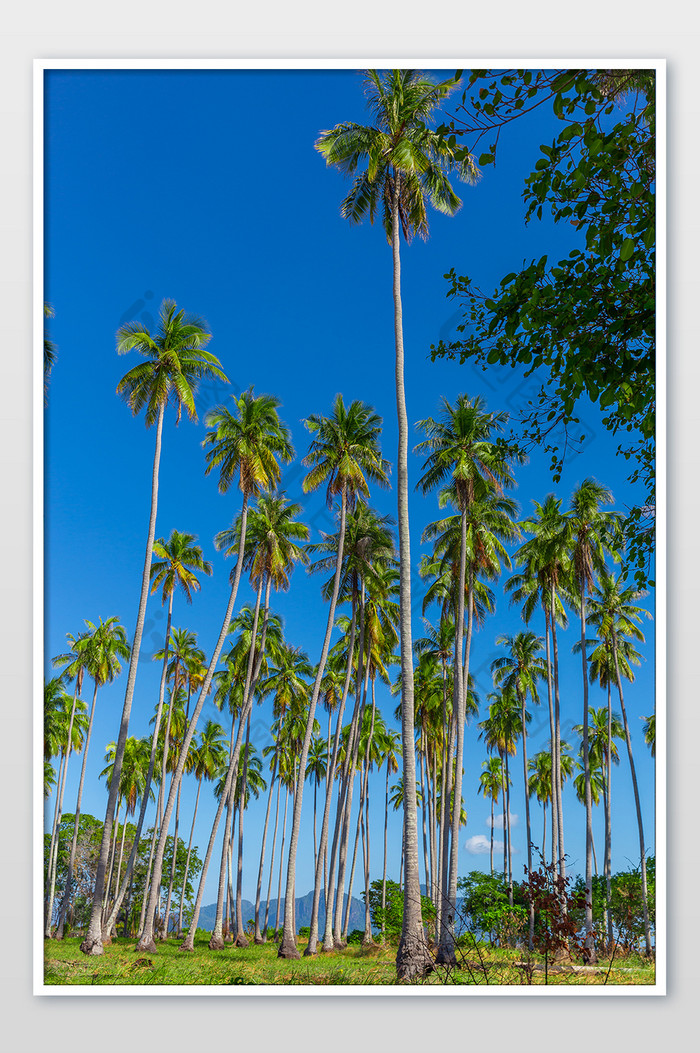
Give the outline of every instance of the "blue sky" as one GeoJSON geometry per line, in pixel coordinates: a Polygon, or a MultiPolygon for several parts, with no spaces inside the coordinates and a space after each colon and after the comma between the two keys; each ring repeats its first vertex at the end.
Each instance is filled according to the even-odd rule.
{"type": "MultiPolygon", "coordinates": [[[[299,458],[309,446],[303,421],[310,413],[328,413],[335,393],[372,402],[384,419],[383,451],[393,461],[396,445],[390,250],[379,227],[351,227],[338,212],[348,184],[312,148],[319,131],[343,120],[367,121],[359,76],[353,71],[51,71],[46,74],[46,297],[57,313],[49,328],[59,350],[46,413],[45,512],[45,659],[65,649],[65,633],[79,633],[85,620],[116,615],[133,634],[146,533],[154,436],[114,393],[118,382],[135,360],[114,354],[114,334],[119,325],[136,317],[150,326],[164,296],[207,319],[213,335],[210,348],[219,358],[235,392],[250,386],[279,395],[299,458]]],[[[500,141],[498,163],[473,187],[462,187],[463,207],[454,219],[431,214],[431,239],[402,248],[402,266],[408,414],[411,422],[438,413],[440,396],[483,394],[491,410],[517,409],[524,392],[515,373],[429,361],[429,347],[459,324],[443,275],[452,267],[487,289],[532,256],[562,257],[577,243],[572,227],[523,223],[522,184],[553,129],[547,114],[536,119],[514,125],[500,141]]],[[[227,388],[201,391],[198,423],[165,421],[156,534],[167,537],[173,528],[196,534],[215,569],[190,607],[176,597],[173,624],[194,629],[205,652],[211,654],[226,606],[229,568],[211,540],[239,511],[238,494],[218,495],[215,475],[204,477],[204,413],[227,398],[227,388]]],[[[591,441],[568,465],[556,488],[548,473],[549,456],[534,454],[518,475],[517,498],[524,513],[554,488],[567,505],[572,489],[591,474],[612,488],[619,509],[639,499],[593,407],[581,410],[591,441]]],[[[653,767],[638,718],[653,711],[653,627],[649,621],[643,664],[626,695],[643,806],[647,844],[653,850],[653,767]]],[[[296,571],[289,593],[274,600],[289,640],[318,659],[326,617],[317,579],[296,571]]],[[[127,675],[100,692],[82,810],[103,818],[106,801],[104,782],[98,780],[106,744],[116,737],[127,675]]],[[[150,599],[129,733],[144,736],[157,699],[159,667],[150,657],[161,644],[166,620],[157,596],[150,599]]],[[[613,870],[633,865],[638,853],[634,806],[623,743],[620,766],[613,774],[613,870]]],[[[475,793],[485,749],[473,727],[467,732],[464,789],[468,820],[461,843],[488,836],[489,805],[475,793]]],[[[498,607],[473,644],[473,668],[483,695],[490,689],[488,669],[499,633],[518,631],[520,620],[498,589],[498,607]]],[[[569,653],[576,636],[575,620],[561,639],[563,730],[581,720],[580,658],[569,653]]],[[[302,501],[313,539],[334,526],[321,495],[302,496],[299,460],[284,475],[289,495],[302,501]]],[[[264,799],[246,815],[245,897],[254,898],[264,799]]],[[[571,869],[583,871],[585,814],[568,788],[564,803],[571,869]]],[[[526,859],[520,757],[513,763],[514,877],[526,859]]],[[[298,865],[297,894],[311,889],[311,788],[307,789],[298,865]]],[[[417,563],[421,529],[439,514],[436,498],[412,496],[412,550],[417,563]]],[[[384,777],[382,772],[371,783],[373,846],[381,845],[384,777]]],[[[195,839],[203,855],[214,809],[204,787],[195,839]]],[[[548,735],[545,707],[532,716],[528,753],[544,748],[548,735]]],[[[80,761],[72,759],[63,810],[74,809],[80,761]]],[[[461,850],[459,872],[488,867],[488,856],[461,850]]],[[[256,743],[265,746],[271,717],[265,704],[256,711],[256,743]]],[[[390,874],[398,875],[399,825],[397,815],[390,836],[390,874]]],[[[395,491],[375,491],[371,497],[381,512],[395,513],[395,491]]],[[[182,821],[187,832],[195,787],[183,792],[182,821]]],[[[381,688],[377,699],[391,725],[394,701],[381,688]]],[[[602,814],[594,814],[596,847],[602,867],[602,814]]],[[[211,866],[204,903],[215,899],[217,866],[211,866]]],[[[373,851],[371,878],[381,876],[382,853],[373,851]]],[[[420,596],[414,596],[414,636],[420,634],[420,596]]],[[[534,838],[540,839],[541,812],[532,806],[534,838]]],[[[415,457],[408,468],[415,484],[422,463],[415,457]]],[[[590,704],[603,705],[606,697],[593,688],[590,704]]],[[[201,722],[217,713],[208,701],[201,722]]]]}

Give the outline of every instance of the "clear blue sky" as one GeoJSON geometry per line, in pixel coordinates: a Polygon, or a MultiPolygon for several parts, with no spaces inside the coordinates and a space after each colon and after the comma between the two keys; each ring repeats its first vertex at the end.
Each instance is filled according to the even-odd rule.
{"type": "MultiPolygon", "coordinates": [[[[383,451],[393,462],[396,446],[390,249],[379,227],[351,227],[338,212],[348,184],[312,148],[319,131],[343,120],[367,121],[359,75],[351,71],[51,71],[46,74],[46,298],[57,311],[49,329],[60,353],[51,380],[46,420],[45,503],[45,653],[48,677],[51,656],[66,650],[65,634],[82,632],[84,620],[117,615],[132,636],[146,537],[154,436],[114,393],[118,382],[136,359],[116,356],[113,337],[120,324],[138,318],[150,327],[165,296],[206,319],[214,336],[210,344],[237,392],[250,386],[278,395],[300,458],[309,446],[304,418],[329,411],[335,392],[372,403],[384,418],[383,451]]],[[[475,187],[462,187],[463,207],[454,219],[431,214],[431,238],[402,249],[407,401],[410,421],[438,413],[440,396],[483,394],[492,410],[517,410],[524,392],[515,374],[495,367],[487,374],[451,362],[430,363],[429,347],[459,324],[443,275],[453,266],[488,290],[509,271],[544,253],[559,259],[577,243],[572,227],[523,223],[522,184],[553,129],[549,114],[514,125],[501,138],[498,162],[475,187]]],[[[229,569],[211,540],[239,512],[239,494],[218,495],[215,474],[204,477],[203,416],[229,392],[223,387],[199,393],[199,422],[165,420],[156,536],[168,537],[173,528],[195,534],[215,568],[190,607],[177,596],[173,624],[194,630],[205,653],[211,654],[225,610],[229,569]]],[[[534,455],[518,475],[517,498],[525,514],[552,489],[565,501],[585,476],[594,475],[612,489],[620,510],[642,497],[626,481],[627,463],[615,458],[616,441],[605,433],[595,408],[581,411],[591,440],[567,465],[560,485],[552,486],[547,455],[534,455]]],[[[653,623],[649,621],[643,664],[626,693],[648,845],[654,851],[653,765],[642,737],[642,720],[654,705],[653,623]]],[[[327,612],[319,596],[320,580],[296,571],[289,593],[275,599],[288,639],[318,660],[327,612]]],[[[99,695],[82,810],[103,819],[106,802],[105,781],[98,781],[106,744],[117,737],[126,673],[99,695]]],[[[151,654],[161,645],[166,619],[157,597],[150,598],[129,734],[145,735],[157,700],[159,669],[151,654]]],[[[620,742],[621,765],[613,772],[613,871],[639,862],[635,814],[624,744],[620,742]]],[[[464,790],[468,819],[460,844],[488,834],[489,804],[475,793],[485,749],[473,727],[467,733],[464,790]]],[[[521,622],[498,587],[497,611],[474,640],[472,665],[482,697],[491,689],[488,671],[498,634],[517,631],[521,622]]],[[[561,639],[563,736],[574,744],[569,728],[582,720],[580,658],[569,653],[576,636],[575,620],[561,639]]],[[[313,540],[334,527],[321,494],[302,496],[299,460],[287,470],[284,482],[291,498],[301,500],[313,540]]],[[[584,810],[565,789],[566,848],[573,871],[584,871],[584,810]]],[[[247,812],[244,897],[254,899],[264,798],[247,812]]],[[[514,877],[520,878],[526,853],[520,756],[513,761],[514,877]]],[[[312,889],[311,791],[307,786],[297,876],[298,895],[312,889]]],[[[384,772],[372,779],[372,878],[381,876],[384,772]]],[[[413,558],[418,563],[422,529],[440,514],[435,496],[411,501],[413,558]]],[[[203,856],[214,810],[211,790],[203,787],[195,839],[203,856]]],[[[544,748],[549,735],[546,701],[530,725],[528,753],[544,748]]],[[[390,832],[390,875],[398,876],[401,827],[396,812],[390,832]]],[[[269,706],[255,711],[254,740],[260,749],[268,742],[269,706]]],[[[81,761],[72,758],[63,809],[73,811],[81,761]]],[[[488,856],[460,849],[460,872],[488,868],[488,856]]],[[[395,489],[371,495],[380,511],[395,514],[395,489]]],[[[599,867],[603,865],[603,808],[593,810],[599,867]]],[[[182,824],[187,837],[195,790],[183,791],[182,824]]],[[[377,699],[388,724],[393,725],[394,700],[381,688],[377,699]]],[[[215,900],[218,865],[211,864],[204,903],[215,900]]],[[[532,804],[534,839],[541,837],[541,811],[532,804]]],[[[414,596],[414,636],[422,633],[418,595],[414,596]]],[[[414,484],[422,462],[414,457],[408,467],[414,484]]],[[[590,704],[603,706],[606,696],[594,687],[590,704]]],[[[218,713],[208,701],[199,724],[218,713]]]]}

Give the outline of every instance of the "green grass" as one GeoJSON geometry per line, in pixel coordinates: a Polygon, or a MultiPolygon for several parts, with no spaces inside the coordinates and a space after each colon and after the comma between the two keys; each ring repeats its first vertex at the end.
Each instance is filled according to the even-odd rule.
{"type": "MultiPolygon", "coordinates": [[[[275,944],[238,949],[230,946],[217,953],[207,948],[208,937],[195,938],[195,950],[191,953],[179,952],[179,941],[159,942],[157,954],[135,954],[135,940],[118,939],[105,949],[102,956],[86,957],[79,950],[80,938],[45,941],[45,984],[80,986],[148,985],[155,986],[186,985],[208,986],[271,985],[388,985],[396,983],[394,946],[376,947],[367,950],[354,946],[335,952],[297,960],[279,960],[275,944]]],[[[448,974],[440,969],[431,974],[424,983],[437,986],[445,983],[469,985],[528,983],[523,968],[517,964],[523,960],[522,952],[482,947],[467,954],[468,965],[448,974]]],[[[607,980],[608,985],[649,985],[655,982],[655,965],[636,957],[632,959],[617,958],[607,976],[609,961],[601,961],[596,972],[562,972],[548,975],[550,985],[601,985],[607,980]]],[[[537,969],[531,973],[532,985],[544,985],[544,971],[537,969]]],[[[299,940],[301,953],[306,942],[299,940]]]]}

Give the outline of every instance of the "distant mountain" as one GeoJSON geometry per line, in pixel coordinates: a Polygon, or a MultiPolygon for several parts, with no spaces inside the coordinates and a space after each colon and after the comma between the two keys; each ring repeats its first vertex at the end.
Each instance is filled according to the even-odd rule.
{"type": "MultiPolygon", "coordinates": [[[[296,898],[295,911],[296,930],[310,924],[313,901],[313,890],[304,896],[296,898]]],[[[349,930],[364,929],[365,917],[364,903],[355,897],[352,897],[350,909],[349,930]]],[[[199,928],[212,931],[216,915],[216,903],[201,907],[198,923],[199,928]]],[[[242,902],[242,912],[244,925],[254,921],[256,906],[245,898],[242,902]]],[[[268,928],[274,927],[278,899],[270,900],[268,916],[268,928]]],[[[322,891],[319,906],[319,929],[322,934],[325,925],[325,899],[322,891]]],[[[283,922],[285,901],[283,897],[280,907],[280,926],[283,922]]],[[[263,901],[260,908],[261,926],[264,922],[265,902],[263,901]]],[[[343,911],[347,905],[347,892],[344,896],[343,911]]]]}

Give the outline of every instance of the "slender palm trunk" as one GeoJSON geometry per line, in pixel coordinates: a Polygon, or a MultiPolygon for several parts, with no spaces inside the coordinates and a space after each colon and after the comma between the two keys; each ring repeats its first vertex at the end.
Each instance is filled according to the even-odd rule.
{"type": "MultiPolygon", "coordinates": [[[[226,875],[226,861],[231,835],[234,791],[236,776],[234,776],[228,796],[227,811],[227,820],[224,830],[221,859],[215,924],[208,947],[213,950],[223,949],[224,944],[222,935],[223,909],[226,875]]],[[[253,665],[255,658],[257,631],[263,584],[262,575],[258,584],[248,657],[242,709],[239,722],[238,739],[240,739],[245,720],[243,710],[252,694],[253,665]]],[[[229,767],[238,766],[239,749],[236,749],[230,758],[229,767]]]]}
{"type": "Polygon", "coordinates": [[[405,864],[405,886],[402,930],[396,960],[398,981],[411,981],[424,976],[432,967],[422,922],[418,857],[415,745],[414,736],[414,686],[411,617],[411,568],[408,493],[408,449],[409,433],[404,384],[404,355],[401,292],[399,203],[400,197],[400,174],[395,172],[392,192],[392,238],[396,400],[398,425],[397,488],[400,571],[400,643],[402,690],[401,709],[404,792],[403,848],[405,864]]]}
{"type": "Polygon", "coordinates": [[[313,689],[299,764],[300,777],[295,791],[287,870],[285,901],[284,930],[278,956],[284,958],[296,958],[300,957],[296,942],[294,923],[296,855],[300,829],[304,779],[316,708],[326,663],[335,616],[335,612],[339,591],[345,536],[347,505],[347,493],[344,485],[341,496],[341,503],[338,548],[333,588],[323,646],[313,689]]]}
{"type": "Polygon", "coordinates": [[[260,907],[263,872],[265,857],[266,841],[268,825],[274,788],[277,762],[277,756],[275,753],[272,766],[270,787],[267,804],[262,839],[256,893],[254,927],[254,942],[261,945],[264,941],[260,926],[260,907]]]}
{"type": "Polygon", "coordinates": [[[630,769],[633,785],[638,827],[640,854],[640,872],[645,938],[645,952],[648,957],[652,954],[651,935],[648,901],[645,842],[639,792],[632,750],[631,738],[627,719],[618,660],[617,645],[617,634],[613,631],[613,655],[617,685],[620,702],[630,769]]]}
{"type": "Polygon", "coordinates": [[[491,824],[490,847],[490,873],[492,877],[493,875],[494,868],[493,863],[494,837],[494,798],[492,794],[491,799],[491,824]]]}
{"type": "MultiPolygon", "coordinates": [[[[548,703],[550,730],[551,786],[552,811],[551,815],[552,863],[556,864],[556,849],[558,824],[557,820],[558,810],[558,796],[556,790],[556,774],[557,770],[555,718],[553,696],[552,670],[550,648],[550,615],[548,609],[545,605],[545,636],[546,658],[548,703]]],[[[543,840],[543,864],[545,863],[544,852],[544,837],[543,840]]]]}
{"type": "MultiPolygon", "coordinates": [[[[421,810],[424,870],[425,878],[425,888],[427,896],[431,894],[430,875],[430,867],[428,847],[428,825],[426,813],[428,806],[428,802],[425,785],[425,765],[424,744],[419,753],[419,762],[421,793],[421,810]]],[[[425,737],[423,732],[422,737],[425,737]]]]}
{"type": "Polygon", "coordinates": [[[508,752],[506,749],[505,756],[505,775],[506,779],[505,798],[505,813],[507,836],[508,884],[509,906],[513,906],[512,860],[511,820],[510,801],[510,780],[509,771],[508,752]]]}
{"type": "Polygon", "coordinates": [[[389,782],[390,766],[388,758],[387,759],[386,786],[385,793],[385,811],[384,834],[384,852],[383,863],[382,886],[382,897],[381,901],[382,911],[381,936],[381,942],[385,942],[385,922],[386,900],[387,860],[388,819],[389,782]]]}
{"type": "MultiPolygon", "coordinates": [[[[465,704],[468,668],[462,673],[463,632],[464,620],[464,599],[466,568],[466,505],[461,512],[460,570],[457,585],[457,609],[455,629],[454,704],[456,731],[456,756],[453,799],[451,815],[451,848],[449,862],[448,883],[442,889],[443,905],[440,936],[436,959],[439,964],[456,965],[454,926],[456,911],[459,836],[461,807],[465,720],[465,704]]],[[[467,635],[467,653],[469,648],[471,632],[473,577],[473,570],[470,562],[469,585],[469,608],[468,615],[470,623],[467,635]]]]}
{"type": "MultiPolygon", "coordinates": [[[[561,730],[559,678],[558,645],[555,614],[556,608],[555,603],[556,597],[553,577],[550,584],[550,612],[552,635],[553,676],[554,692],[555,716],[555,755],[556,769],[552,774],[554,790],[557,802],[557,819],[558,857],[559,875],[561,879],[566,879],[566,867],[564,847],[564,828],[562,798],[561,754],[561,730]]],[[[562,896],[563,910],[566,911],[566,896],[562,896]]]]}
{"type": "MultiPolygon", "coordinates": [[[[527,851],[528,865],[528,877],[532,872],[532,856],[530,810],[529,805],[528,772],[527,749],[526,717],[525,693],[519,685],[517,691],[521,705],[522,740],[523,754],[523,770],[526,820],[527,851]]],[[[532,952],[534,945],[534,902],[530,900],[529,909],[528,948],[532,952]]]]}
{"type": "Polygon", "coordinates": [[[95,681],[91,708],[83,753],[80,779],[76,803],[74,827],[64,892],[62,900],[56,933],[56,939],[63,939],[65,922],[69,903],[77,848],[81,805],[87,762],[88,751],[92,732],[98,686],[99,682],[95,681]]]}
{"type": "Polygon", "coordinates": [[[588,963],[593,964],[597,961],[593,925],[592,844],[593,839],[592,820],[592,803],[588,724],[589,719],[588,704],[588,669],[585,634],[586,630],[585,605],[585,583],[581,581],[580,615],[583,686],[583,705],[584,709],[583,726],[583,752],[585,791],[586,829],[586,850],[585,871],[586,893],[585,922],[585,945],[588,963]]]}
{"type": "Polygon", "coordinates": [[[610,908],[611,898],[611,807],[612,787],[611,783],[612,765],[612,722],[611,689],[610,679],[608,679],[607,690],[607,741],[606,764],[605,835],[604,871],[606,886],[605,915],[605,926],[607,934],[609,950],[613,948],[612,913],[610,908]]]}
{"type": "Polygon", "coordinates": [[[102,914],[102,925],[106,920],[106,913],[116,858],[116,843],[118,835],[119,816],[122,800],[118,799],[114,820],[113,833],[108,872],[109,874],[105,887],[102,914]]]}
{"type": "Polygon", "coordinates": [[[55,805],[53,825],[49,857],[49,888],[47,904],[45,927],[45,936],[50,938],[51,934],[57,868],[57,862],[59,843],[59,834],[68,762],[70,756],[72,743],[72,733],[76,708],[78,691],[77,679],[71,708],[65,754],[59,777],[59,786],[55,805]]]}
{"type": "MultiPolygon", "coordinates": [[[[224,788],[219,800],[200,877],[199,886],[188,933],[178,949],[184,951],[194,951],[194,938],[199,918],[207,872],[211,858],[220,820],[237,774],[237,760],[240,747],[241,729],[249,714],[263,658],[266,638],[271,579],[268,578],[265,600],[265,610],[259,655],[250,690],[244,704],[239,723],[239,731],[235,748],[235,762],[230,763],[224,788]]],[[[231,616],[233,601],[229,601],[227,616],[219,643],[222,646],[231,616]]],[[[196,720],[202,696],[199,700],[192,719],[196,720]]],[[[184,748],[190,746],[186,736],[184,748]]],[[[245,521],[242,528],[242,534],[245,534],[245,521]]],[[[216,658],[221,648],[217,647],[216,658]]],[[[205,686],[209,689],[205,679],[205,686]]]]}
{"type": "Polygon", "coordinates": [[[284,848],[286,836],[286,828],[289,798],[290,796],[290,789],[288,785],[285,789],[285,806],[284,811],[279,865],[278,888],[278,894],[276,904],[275,929],[274,928],[275,939],[279,938],[278,937],[280,925],[279,926],[281,907],[281,897],[282,875],[284,855],[284,848]]]}
{"type": "Polygon", "coordinates": [[[155,449],[152,474],[150,519],[146,547],[139,605],[131,652],[127,683],[115,756],[113,775],[110,786],[97,867],[91,916],[87,934],[81,945],[81,951],[86,954],[96,955],[103,954],[101,917],[102,901],[114,812],[116,805],[133,697],[148,596],[158,500],[158,477],[165,403],[161,403],[158,411],[155,449]]]}
{"type": "Polygon", "coordinates": [[[279,814],[280,794],[282,783],[282,779],[280,774],[277,781],[278,785],[276,800],[273,836],[268,885],[265,910],[265,916],[263,930],[263,941],[266,941],[270,906],[270,901],[274,869],[276,840],[279,814]]]}
{"type": "Polygon", "coordinates": [[[176,870],[179,826],[179,818],[181,798],[182,780],[178,787],[176,803],[175,825],[173,841],[173,853],[169,878],[169,883],[166,903],[164,915],[163,938],[167,940],[169,930],[170,912],[175,875],[176,870]]]}
{"type": "Polygon", "coordinates": [[[180,939],[183,935],[182,929],[183,923],[184,903],[186,892],[193,837],[201,788],[202,779],[200,777],[197,781],[197,790],[187,854],[180,900],[177,930],[177,938],[180,939]]]}
{"type": "Polygon", "coordinates": [[[238,849],[236,895],[236,909],[238,921],[235,942],[237,947],[246,947],[250,944],[244,933],[244,925],[242,913],[242,887],[244,816],[246,796],[248,756],[250,740],[250,712],[246,726],[246,738],[242,774],[238,821],[239,826],[238,849]]]}
{"type": "MultiPolygon", "coordinates": [[[[332,951],[335,945],[333,933],[333,884],[340,832],[340,820],[346,782],[344,775],[347,767],[344,763],[339,784],[335,827],[329,862],[329,877],[326,881],[324,938],[323,937],[322,951],[332,951]]],[[[356,588],[352,590],[352,613],[346,670],[342,696],[338,711],[331,763],[331,770],[335,773],[342,729],[342,721],[351,678],[355,645],[355,632],[357,620],[357,601],[356,588]]],[[[321,844],[327,857],[330,809],[333,790],[332,780],[327,790],[321,834],[321,844]]],[[[319,877],[317,875],[315,883],[310,941],[305,953],[314,954],[317,946],[313,940],[314,932],[314,924],[318,914],[319,877]]],[[[361,674],[362,652],[364,636],[364,603],[360,611],[360,657],[358,663],[358,678],[361,674]]],[[[353,726],[359,711],[359,697],[356,690],[356,702],[353,715],[353,726]]]]}
{"type": "MultiPolygon", "coordinates": [[[[153,911],[156,902],[150,903],[154,896],[154,889],[160,881],[167,831],[175,802],[176,791],[186,763],[187,755],[206,696],[209,691],[213,676],[228,630],[235,602],[241,575],[246,532],[248,499],[244,494],[241,513],[241,534],[233,583],[222,627],[203,682],[195,709],[187,729],[181,749],[177,767],[172,780],[154,864],[154,873],[144,929],[137,945],[139,952],[156,950],[153,938],[152,923],[153,911]]],[[[191,928],[192,936],[195,931],[191,928]]]]}

